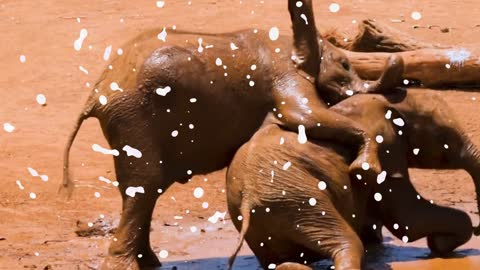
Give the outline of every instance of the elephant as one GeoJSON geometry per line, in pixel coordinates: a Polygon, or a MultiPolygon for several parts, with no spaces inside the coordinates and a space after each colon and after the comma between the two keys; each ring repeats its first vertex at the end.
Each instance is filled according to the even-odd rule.
{"type": "Polygon", "coordinates": [[[288,6],[292,21],[293,37],[276,35],[274,31],[243,30],[232,33],[218,34],[197,33],[177,30],[156,29],[144,32],[123,46],[123,54],[115,57],[96,83],[68,138],[64,153],[63,182],[59,192],[71,194],[73,186],[69,171],[69,153],[76,135],[84,120],[90,117],[97,118],[111,150],[106,152],[114,155],[115,171],[122,199],[121,220],[102,267],[106,269],[134,269],[162,265],[150,246],[149,235],[153,209],[159,196],[175,182],[186,183],[193,175],[212,172],[228,165],[238,149],[253,136],[269,114],[273,113],[284,128],[304,134],[310,138],[334,140],[357,149],[358,158],[352,161],[350,172],[373,180],[380,171],[377,152],[378,145],[358,123],[327,108],[329,100],[322,100],[321,93],[337,92],[347,98],[354,90],[363,93],[381,93],[389,91],[399,84],[403,70],[403,60],[397,56],[388,59],[382,76],[376,81],[361,80],[351,67],[345,54],[320,36],[316,29],[311,0],[289,1],[288,6]],[[131,195],[131,188],[142,188],[144,192],[131,195]]]}
{"type": "MultiPolygon", "coordinates": [[[[244,145],[237,152],[227,170],[226,189],[228,209],[235,227],[240,233],[240,239],[234,253],[230,258],[228,270],[232,268],[236,256],[245,240],[265,269],[290,270],[312,269],[309,264],[324,258],[332,258],[336,270],[346,270],[361,269],[364,244],[381,242],[381,225],[386,226],[392,234],[407,243],[425,237],[432,253],[442,257],[468,241],[472,235],[472,222],[469,216],[462,211],[433,204],[419,195],[410,181],[408,167],[439,169],[464,169],[471,175],[478,193],[480,186],[480,153],[454,118],[447,104],[436,94],[422,90],[399,91],[388,95],[355,95],[330,108],[368,127],[368,131],[379,143],[379,154],[381,165],[384,170],[373,184],[360,177],[349,177],[348,164],[355,158],[354,151],[347,146],[334,142],[322,140],[311,140],[303,144],[298,141],[298,135],[279,126],[273,117],[244,145]]],[[[478,236],[479,230],[477,226],[473,231],[478,236]]]]}

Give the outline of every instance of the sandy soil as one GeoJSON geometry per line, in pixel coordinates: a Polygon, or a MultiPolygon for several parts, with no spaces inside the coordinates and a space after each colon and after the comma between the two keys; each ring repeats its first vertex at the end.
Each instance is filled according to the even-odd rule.
{"type": "MultiPolygon", "coordinates": [[[[0,101],[0,179],[2,186],[0,192],[0,269],[95,269],[101,264],[110,240],[110,236],[78,237],[75,233],[78,220],[84,223],[93,222],[102,215],[107,223],[115,225],[118,221],[120,208],[120,196],[113,186],[97,180],[101,176],[114,180],[112,159],[91,150],[92,144],[107,145],[96,120],[89,120],[80,131],[73,149],[71,166],[78,186],[71,201],[58,199],[56,192],[61,179],[63,147],[68,133],[90,90],[89,84],[93,84],[106,64],[103,58],[105,47],[112,45],[114,54],[123,43],[146,28],[157,26],[176,26],[181,29],[215,32],[223,32],[246,28],[262,28],[279,27],[281,33],[290,33],[285,1],[221,0],[166,1],[165,7],[157,9],[155,0],[127,1],[44,0],[40,2],[25,0],[0,0],[0,29],[2,33],[0,71],[0,101]],[[81,50],[76,52],[73,45],[83,27],[89,31],[81,50]],[[33,176],[27,171],[28,166],[49,177],[47,182],[33,176]],[[47,97],[47,106],[40,106],[36,101],[36,95],[41,93],[47,97]],[[12,133],[5,132],[2,125],[8,122],[16,128],[12,133]],[[88,74],[79,70],[79,65],[88,70],[88,74]],[[20,62],[20,55],[25,55],[25,63],[20,62]],[[35,200],[30,198],[31,191],[36,194],[35,200]],[[25,189],[18,187],[17,179],[25,189]]],[[[176,264],[181,269],[223,269],[238,235],[228,217],[222,222],[213,224],[206,220],[217,211],[225,212],[224,171],[206,176],[195,177],[189,184],[173,186],[158,202],[153,222],[152,243],[156,253],[166,249],[169,253],[165,270],[176,264]],[[192,192],[197,186],[206,190],[203,198],[195,199],[192,192]],[[207,209],[202,208],[202,202],[210,203],[207,209]]],[[[352,21],[370,18],[390,24],[423,40],[473,48],[480,43],[478,0],[401,0],[389,1],[375,0],[337,0],[341,8],[337,14],[328,11],[329,1],[316,1],[315,6],[318,26],[323,29],[335,27],[341,30],[354,28],[352,21]],[[416,24],[423,26],[434,25],[453,28],[449,33],[441,33],[437,28],[411,28],[416,24]],[[415,10],[422,14],[422,20],[414,21],[409,16],[415,10]],[[402,15],[407,19],[402,23],[392,23],[390,19],[399,19],[402,15]]],[[[461,248],[456,258],[445,259],[430,258],[424,240],[408,245],[387,237],[384,249],[368,251],[368,265],[374,269],[480,269],[480,240],[474,239],[461,248]]],[[[438,203],[456,207],[468,212],[477,224],[473,186],[468,175],[459,171],[416,171],[412,172],[416,185],[422,194],[438,203]]],[[[476,92],[444,91],[444,96],[476,143],[480,146],[480,95],[476,92]]],[[[258,265],[250,250],[245,247],[235,269],[257,269],[258,265]]],[[[324,261],[322,269],[329,265],[324,261]]]]}

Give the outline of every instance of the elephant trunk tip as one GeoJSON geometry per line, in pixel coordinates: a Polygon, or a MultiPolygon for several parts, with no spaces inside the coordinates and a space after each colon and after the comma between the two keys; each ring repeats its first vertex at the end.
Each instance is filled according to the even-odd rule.
{"type": "Polygon", "coordinates": [[[397,87],[401,85],[402,80],[404,72],[404,61],[401,56],[396,54],[392,54],[387,60],[385,65],[385,69],[380,77],[376,82],[375,86],[375,92],[380,93],[388,93],[392,91],[397,87]]]}

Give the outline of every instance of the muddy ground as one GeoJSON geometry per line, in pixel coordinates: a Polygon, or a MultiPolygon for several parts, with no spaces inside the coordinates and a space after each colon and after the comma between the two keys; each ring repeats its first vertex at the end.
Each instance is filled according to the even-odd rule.
{"type": "MultiPolygon", "coordinates": [[[[68,134],[93,84],[106,65],[103,56],[106,47],[112,45],[112,53],[116,53],[123,43],[143,30],[152,27],[176,25],[178,29],[196,30],[208,32],[223,32],[246,28],[268,29],[273,26],[279,27],[281,33],[290,33],[286,1],[232,0],[166,0],[164,8],[158,8],[154,0],[129,1],[123,0],[86,1],[82,0],[57,1],[0,0],[0,28],[2,35],[0,46],[0,125],[0,259],[0,269],[97,269],[106,253],[111,236],[78,237],[75,232],[78,228],[77,221],[83,223],[94,222],[102,216],[108,227],[118,223],[120,208],[120,196],[113,186],[99,180],[99,175],[114,181],[112,158],[92,151],[92,144],[107,145],[96,120],[88,120],[81,130],[73,147],[71,164],[77,184],[72,200],[66,201],[58,198],[57,189],[61,181],[63,148],[68,134]],[[83,28],[89,31],[80,51],[74,50],[74,43],[83,28]],[[48,175],[48,182],[31,175],[29,167],[37,170],[40,175],[48,175]],[[37,94],[45,94],[47,106],[40,106],[36,100],[37,94]],[[6,132],[3,127],[6,122],[16,127],[12,133],[6,132]]],[[[153,220],[152,243],[155,251],[168,250],[165,270],[175,265],[182,269],[223,269],[238,235],[229,218],[214,224],[207,220],[217,211],[225,213],[224,170],[210,175],[194,177],[190,184],[173,186],[158,202],[153,220]],[[194,198],[193,191],[196,187],[202,187],[206,194],[200,199],[194,198]],[[208,202],[208,208],[201,207],[204,202],[208,202]]],[[[453,1],[449,0],[396,0],[392,1],[372,0],[337,0],[341,10],[333,14],[329,10],[330,1],[315,1],[317,23],[321,29],[335,27],[342,31],[356,29],[353,20],[359,21],[366,18],[376,19],[409,33],[421,40],[459,46],[474,50],[480,43],[478,0],[453,1]],[[450,27],[449,33],[442,33],[437,27],[412,29],[413,25],[450,27]],[[416,22],[410,16],[413,11],[421,12],[422,18],[416,22]],[[400,23],[391,22],[404,16],[405,21],[400,23]]],[[[480,269],[480,240],[475,238],[461,248],[457,256],[447,259],[430,258],[424,241],[407,244],[386,236],[385,249],[368,251],[368,266],[373,269],[480,269]]],[[[422,194],[440,204],[456,207],[468,212],[477,224],[473,186],[468,175],[461,171],[427,171],[413,170],[412,174],[416,185],[422,194]]],[[[442,90],[443,95],[475,142],[480,146],[480,94],[475,91],[442,90]]],[[[250,250],[245,247],[235,269],[257,269],[258,265],[250,250]]],[[[321,268],[329,267],[326,261],[321,268]]]]}

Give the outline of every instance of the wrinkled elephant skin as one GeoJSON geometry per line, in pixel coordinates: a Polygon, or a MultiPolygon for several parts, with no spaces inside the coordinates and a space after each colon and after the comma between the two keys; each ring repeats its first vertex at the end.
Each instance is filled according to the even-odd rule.
{"type": "Polygon", "coordinates": [[[338,98],[327,99],[335,91],[345,98],[354,93],[381,92],[391,89],[398,82],[403,70],[402,58],[391,58],[381,78],[376,82],[363,82],[351,68],[344,54],[318,36],[310,1],[304,0],[301,7],[295,6],[298,1],[288,0],[294,37],[276,36],[264,31],[247,30],[224,34],[205,34],[163,29],[158,29],[145,32],[123,46],[123,54],[115,57],[97,82],[69,138],[64,155],[64,182],[61,190],[71,193],[73,185],[70,180],[68,164],[70,147],[83,121],[90,116],[98,118],[104,134],[113,151],[116,175],[122,197],[122,217],[103,269],[136,269],[143,267],[161,265],[149,245],[150,221],[156,200],[174,181],[185,182],[193,175],[211,172],[228,165],[237,149],[251,137],[264,121],[268,113],[272,112],[284,128],[294,131],[304,131],[309,138],[330,139],[353,146],[358,156],[350,164],[350,172],[365,173],[365,178],[372,179],[380,172],[376,144],[359,124],[352,120],[328,109],[321,97],[331,104],[338,102],[338,98]],[[370,164],[368,172],[361,170],[364,163],[370,164]],[[141,188],[143,192],[131,194],[132,188],[136,190],[141,188]],[[310,24],[305,24],[302,16],[306,16],[310,24]]]}
{"type": "Polygon", "coordinates": [[[296,134],[280,128],[275,124],[267,125],[256,133],[236,154],[227,172],[227,200],[232,221],[240,232],[240,242],[230,260],[231,266],[244,239],[266,269],[311,269],[305,265],[324,258],[333,258],[336,270],[360,269],[363,253],[363,242],[376,242],[383,223],[397,238],[410,242],[426,236],[428,245],[434,254],[444,256],[470,239],[472,235],[472,222],[467,214],[458,210],[433,204],[419,196],[409,179],[408,167],[439,169],[464,169],[471,175],[476,186],[480,183],[480,156],[478,151],[460,127],[446,104],[434,93],[413,91],[401,92],[385,96],[375,95],[357,95],[336,105],[332,109],[368,126],[368,132],[380,142],[380,163],[385,170],[373,185],[362,179],[350,179],[347,166],[355,156],[350,148],[338,144],[314,141],[303,144],[298,143],[296,134]]]}

